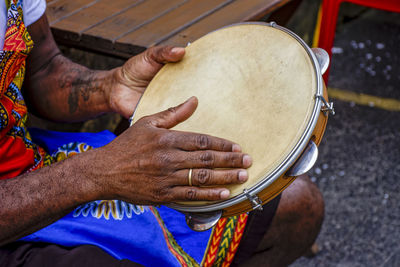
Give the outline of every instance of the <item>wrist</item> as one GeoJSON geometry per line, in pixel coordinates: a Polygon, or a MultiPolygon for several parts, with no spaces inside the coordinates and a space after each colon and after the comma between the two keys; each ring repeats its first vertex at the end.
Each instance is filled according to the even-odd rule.
{"type": "Polygon", "coordinates": [[[111,84],[108,89],[107,93],[107,97],[110,111],[117,113],[128,119],[132,115],[135,108],[142,95],[147,84],[142,84],[132,77],[125,71],[124,72],[124,67],[118,67],[110,71],[112,77],[111,80],[111,84]]]}
{"type": "Polygon", "coordinates": [[[115,75],[116,69],[114,69],[110,70],[100,71],[96,73],[96,77],[94,79],[99,82],[97,82],[99,93],[100,91],[99,97],[100,95],[101,99],[98,103],[99,103],[100,113],[106,113],[115,112],[115,110],[114,103],[112,99],[112,95],[116,86],[117,82],[115,80],[115,75]]]}
{"type": "Polygon", "coordinates": [[[116,96],[118,95],[118,86],[120,82],[121,78],[121,67],[117,67],[109,71],[110,75],[110,86],[106,88],[105,89],[105,94],[107,99],[108,107],[110,111],[111,112],[118,113],[118,100],[116,96]]]}
{"type": "Polygon", "coordinates": [[[81,158],[79,160],[78,158],[81,171],[81,176],[84,181],[84,187],[85,185],[84,193],[86,201],[91,201],[101,199],[114,199],[115,195],[112,184],[113,178],[112,171],[106,163],[111,161],[107,157],[108,151],[102,147],[93,149],[80,154],[81,158]]]}
{"type": "Polygon", "coordinates": [[[102,182],[101,171],[98,162],[103,162],[98,159],[99,156],[97,152],[98,149],[93,149],[80,154],[74,156],[65,160],[69,162],[69,166],[71,181],[74,181],[72,186],[77,188],[74,189],[76,198],[76,202],[85,203],[99,199],[103,199],[105,186],[102,182]]]}

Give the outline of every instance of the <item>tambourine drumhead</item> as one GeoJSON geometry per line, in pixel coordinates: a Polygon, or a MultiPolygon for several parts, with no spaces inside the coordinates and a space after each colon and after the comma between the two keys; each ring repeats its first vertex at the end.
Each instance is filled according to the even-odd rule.
{"type": "MultiPolygon", "coordinates": [[[[278,169],[295,151],[302,148],[298,145],[311,126],[316,107],[317,79],[314,64],[307,51],[298,41],[289,34],[279,29],[261,24],[238,24],[215,31],[199,39],[186,48],[186,54],[182,62],[165,65],[151,82],[141,99],[135,112],[134,122],[146,115],[152,114],[180,104],[192,96],[196,96],[200,102],[196,111],[188,120],[173,128],[177,130],[203,133],[224,138],[240,144],[244,152],[250,154],[253,159],[253,165],[248,169],[249,179],[245,184],[229,186],[231,197],[241,194],[245,188],[250,189],[268,180],[270,175],[278,169]]],[[[203,202],[192,202],[184,205],[208,205],[203,202]]]]}

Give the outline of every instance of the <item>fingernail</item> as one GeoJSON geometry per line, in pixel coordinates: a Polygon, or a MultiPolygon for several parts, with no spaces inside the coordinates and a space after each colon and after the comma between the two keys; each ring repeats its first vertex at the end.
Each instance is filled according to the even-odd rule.
{"type": "Polygon", "coordinates": [[[182,52],[184,49],[184,48],[179,47],[175,47],[171,49],[171,52],[175,54],[182,52]]]}
{"type": "Polygon", "coordinates": [[[240,146],[241,145],[235,144],[233,144],[232,147],[232,152],[241,152],[242,150],[240,146]]]}
{"type": "Polygon", "coordinates": [[[243,166],[246,168],[251,166],[252,162],[252,158],[248,155],[246,155],[248,154],[244,155],[243,160],[243,166]]]}
{"type": "Polygon", "coordinates": [[[248,177],[247,171],[243,170],[241,170],[240,172],[239,170],[238,178],[240,182],[244,182],[247,181],[248,177]]]}
{"type": "Polygon", "coordinates": [[[229,197],[230,193],[229,190],[225,189],[220,192],[220,197],[221,199],[225,199],[229,197]]]}

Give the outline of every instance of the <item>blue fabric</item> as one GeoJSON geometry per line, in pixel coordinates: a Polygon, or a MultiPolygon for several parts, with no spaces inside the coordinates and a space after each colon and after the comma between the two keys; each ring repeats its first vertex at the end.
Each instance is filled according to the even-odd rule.
{"type": "Polygon", "coordinates": [[[50,155],[54,153],[60,146],[73,142],[78,142],[85,143],[95,148],[103,146],[107,144],[113,140],[116,136],[111,132],[107,130],[96,133],[70,132],[63,132],[53,131],[36,128],[29,128],[28,130],[31,135],[33,142],[38,145],[45,149],[50,155]]]}
{"type": "Polygon", "coordinates": [[[192,257],[199,263],[202,261],[212,229],[202,232],[195,232],[189,228],[185,222],[185,217],[182,213],[164,206],[161,206],[158,210],[164,222],[168,229],[173,235],[175,239],[182,248],[192,257]]]}
{"type": "MultiPolygon", "coordinates": [[[[21,240],[53,243],[66,246],[75,246],[83,244],[91,244],[100,247],[118,259],[128,259],[146,266],[181,266],[176,258],[169,252],[161,227],[148,206],[138,206],[117,200],[105,201],[98,200],[81,206],[63,218],[45,228],[26,237],[21,240]]],[[[201,232],[193,232],[185,223],[184,214],[163,206],[158,209],[161,217],[179,245],[198,262],[202,260],[211,231],[201,232]]],[[[115,138],[115,135],[108,131],[96,133],[65,133],[35,129],[30,129],[31,136],[35,143],[39,144],[51,154],[58,150],[58,148],[72,142],[83,142],[94,147],[104,146],[115,138]]]]}

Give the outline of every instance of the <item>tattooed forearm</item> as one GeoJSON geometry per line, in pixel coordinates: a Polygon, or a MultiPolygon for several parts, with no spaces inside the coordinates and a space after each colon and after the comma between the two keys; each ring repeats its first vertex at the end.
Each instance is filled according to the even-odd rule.
{"type": "Polygon", "coordinates": [[[79,109],[79,104],[83,105],[90,100],[91,95],[101,90],[102,83],[97,76],[95,71],[90,70],[80,67],[76,67],[69,69],[67,73],[59,79],[59,85],[61,89],[69,91],[68,100],[68,105],[70,114],[74,114],[79,109]]]}
{"type": "Polygon", "coordinates": [[[45,15],[38,20],[30,26],[29,30],[35,45],[27,59],[26,75],[25,77],[23,93],[30,112],[40,117],[55,121],[64,122],[70,122],[83,121],[94,117],[100,114],[113,111],[110,105],[109,96],[110,88],[113,88],[115,70],[105,71],[94,71],[73,62],[62,55],[53,38],[45,15]]]}
{"type": "Polygon", "coordinates": [[[31,83],[38,91],[31,90],[30,100],[37,104],[34,108],[42,114],[49,114],[49,109],[57,113],[51,112],[51,119],[63,121],[75,121],[87,119],[109,111],[106,94],[107,88],[111,88],[112,76],[109,71],[94,71],[72,62],[60,54],[52,59],[51,63],[36,74],[35,80],[39,83],[36,87],[31,81],[31,83]]]}

